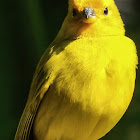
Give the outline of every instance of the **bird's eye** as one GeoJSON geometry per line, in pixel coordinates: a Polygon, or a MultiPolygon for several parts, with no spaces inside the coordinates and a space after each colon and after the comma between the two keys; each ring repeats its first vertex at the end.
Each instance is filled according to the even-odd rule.
{"type": "Polygon", "coordinates": [[[104,11],[104,15],[108,15],[108,8],[105,8],[104,11]]]}
{"type": "Polygon", "coordinates": [[[73,9],[73,16],[74,18],[77,14],[77,10],[75,9],[73,9]]]}

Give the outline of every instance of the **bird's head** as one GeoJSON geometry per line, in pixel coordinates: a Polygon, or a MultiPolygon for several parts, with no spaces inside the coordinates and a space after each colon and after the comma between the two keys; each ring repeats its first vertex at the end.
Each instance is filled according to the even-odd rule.
{"type": "Polygon", "coordinates": [[[69,0],[69,3],[68,14],[62,26],[61,31],[61,32],[65,33],[65,38],[66,36],[71,37],[81,37],[86,36],[86,37],[90,36],[92,37],[101,36],[120,35],[124,35],[125,33],[124,25],[120,16],[120,14],[116,5],[115,4],[114,0],[69,0]]]}

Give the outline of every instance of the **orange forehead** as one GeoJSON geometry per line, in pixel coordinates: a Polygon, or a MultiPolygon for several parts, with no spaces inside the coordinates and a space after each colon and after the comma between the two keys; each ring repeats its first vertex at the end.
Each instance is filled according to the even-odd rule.
{"type": "Polygon", "coordinates": [[[72,6],[80,11],[82,11],[84,7],[92,7],[97,8],[95,7],[100,7],[110,4],[108,3],[114,0],[68,0],[71,2],[69,3],[73,5],[72,6]]]}

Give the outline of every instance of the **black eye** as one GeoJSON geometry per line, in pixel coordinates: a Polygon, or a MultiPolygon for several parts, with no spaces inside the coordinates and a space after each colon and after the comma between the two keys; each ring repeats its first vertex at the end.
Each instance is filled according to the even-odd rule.
{"type": "Polygon", "coordinates": [[[75,17],[77,14],[77,10],[75,9],[73,9],[73,16],[75,17]]]}
{"type": "Polygon", "coordinates": [[[108,8],[105,8],[104,11],[104,15],[108,15],[108,8]]]}

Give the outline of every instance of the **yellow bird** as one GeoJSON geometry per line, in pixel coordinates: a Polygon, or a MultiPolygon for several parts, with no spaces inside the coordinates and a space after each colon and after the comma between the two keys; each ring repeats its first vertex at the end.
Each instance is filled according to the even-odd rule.
{"type": "Polygon", "coordinates": [[[38,65],[34,75],[28,99],[16,133],[15,140],[26,140],[30,139],[39,140],[95,140],[99,139],[108,133],[116,124],[121,118],[127,109],[132,98],[135,85],[136,69],[138,63],[135,44],[131,39],[125,36],[125,31],[123,23],[118,10],[115,4],[114,0],[69,0],[69,4],[68,13],[57,36],[45,52],[38,65]]]}

